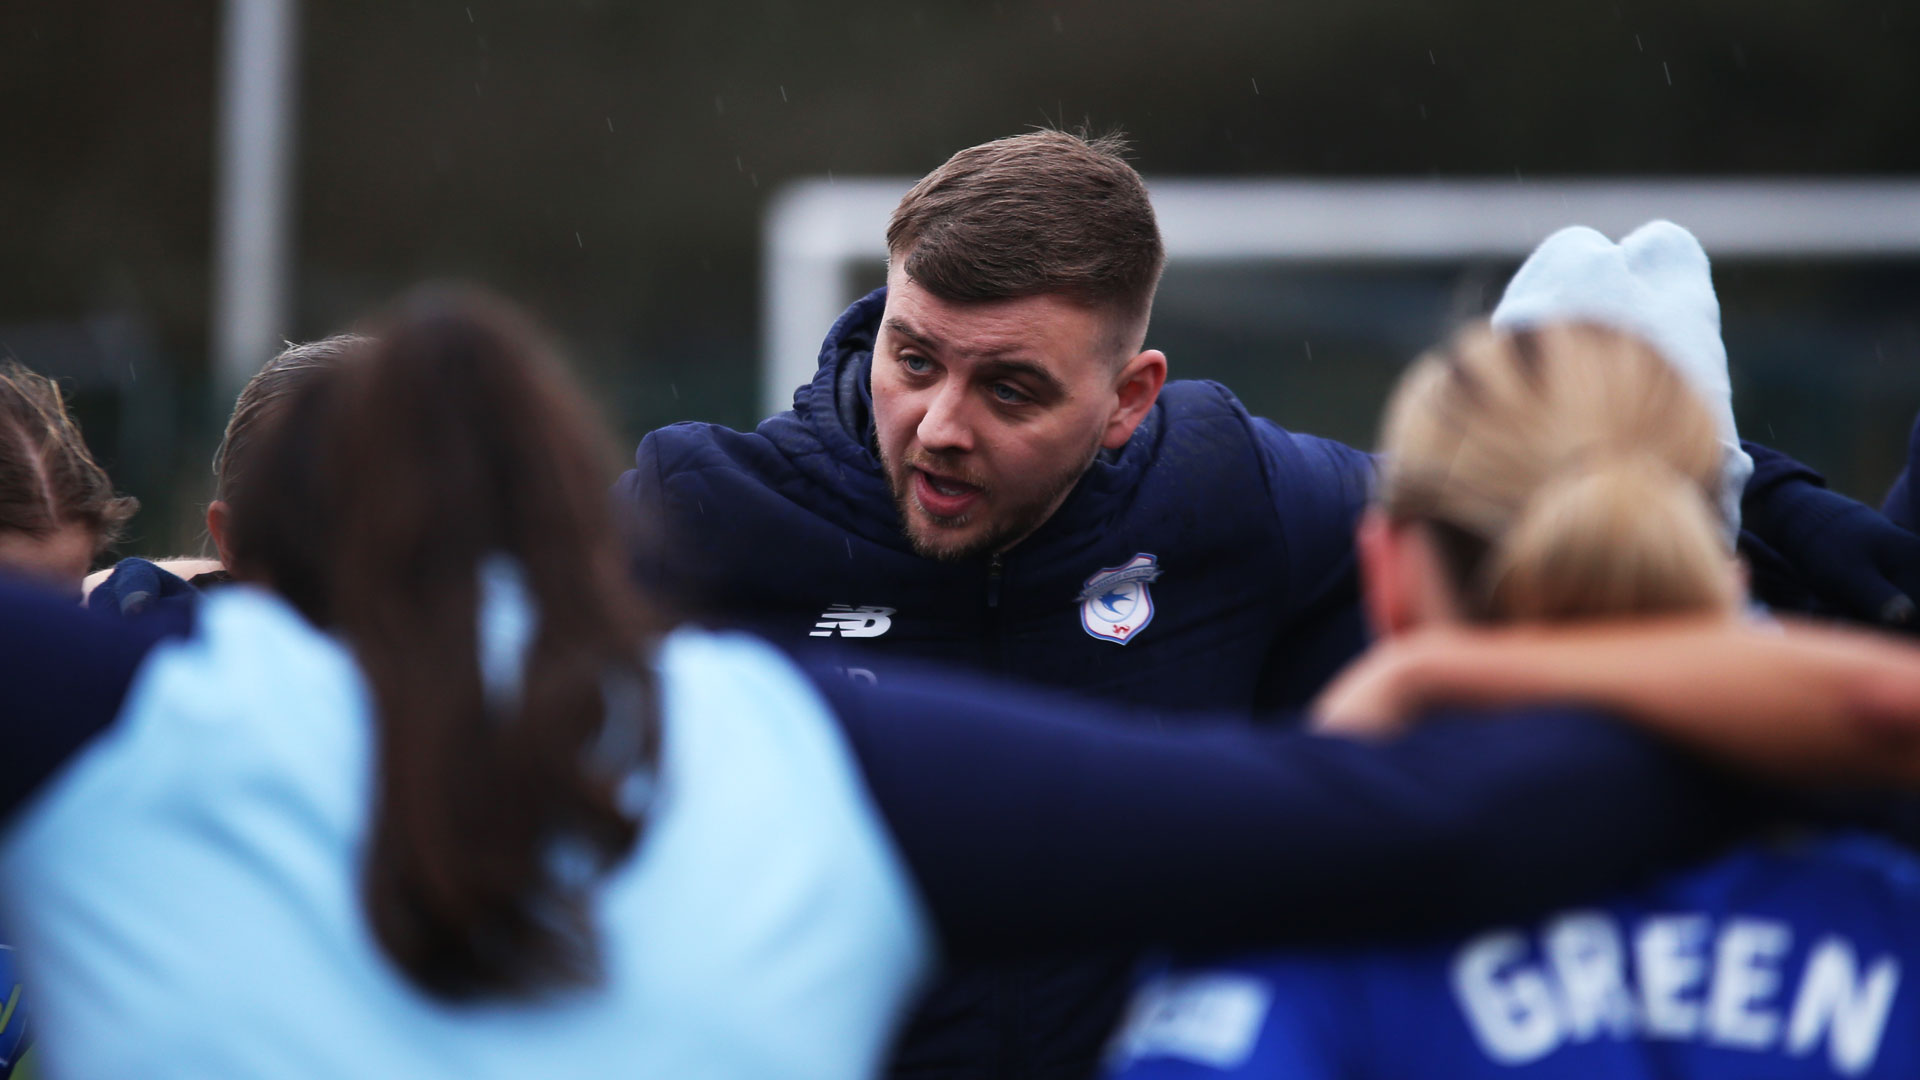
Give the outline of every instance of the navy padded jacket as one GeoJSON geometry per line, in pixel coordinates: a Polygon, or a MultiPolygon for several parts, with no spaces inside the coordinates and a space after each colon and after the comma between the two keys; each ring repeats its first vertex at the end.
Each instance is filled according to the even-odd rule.
{"type": "Polygon", "coordinates": [[[647,435],[618,490],[657,542],[641,560],[642,581],[714,620],[753,630],[807,662],[835,661],[884,681],[890,664],[935,661],[1150,708],[1244,710],[1302,704],[1363,645],[1351,535],[1371,482],[1370,456],[1336,442],[1290,433],[1250,415],[1226,388],[1210,382],[1172,381],[1126,447],[1102,454],[1053,517],[1003,557],[945,564],[915,555],[904,536],[871,438],[870,357],[885,297],[882,289],[853,304],[828,334],[814,382],[796,392],[794,408],[745,433],[699,422],[677,424],[647,435]],[[1097,637],[1082,625],[1082,598],[1090,577],[1142,555],[1153,556],[1159,576],[1144,587],[1152,618],[1124,644],[1097,637]]]}

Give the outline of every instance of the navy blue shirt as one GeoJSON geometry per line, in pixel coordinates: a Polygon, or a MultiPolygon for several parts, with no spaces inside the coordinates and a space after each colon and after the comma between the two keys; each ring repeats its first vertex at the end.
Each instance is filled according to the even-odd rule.
{"type": "Polygon", "coordinates": [[[1910,851],[1865,834],[1836,834],[1745,848],[1645,888],[1540,919],[1486,925],[1460,938],[1400,949],[1302,951],[1186,966],[1147,981],[1114,1043],[1112,1080],[1307,1080],[1363,1076],[1442,1076],[1464,1080],[1540,1079],[1912,1077],[1920,1070],[1920,860],[1910,851]]]}

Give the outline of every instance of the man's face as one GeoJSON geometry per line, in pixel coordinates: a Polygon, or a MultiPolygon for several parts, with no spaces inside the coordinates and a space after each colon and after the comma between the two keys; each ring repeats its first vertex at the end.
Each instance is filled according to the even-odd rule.
{"type": "Polygon", "coordinates": [[[890,272],[888,298],[874,352],[871,385],[880,455],[906,533],[919,555],[953,561],[1001,551],[1025,538],[1058,508],[1103,445],[1122,446],[1158,390],[1157,378],[1142,408],[1122,404],[1123,384],[1134,363],[1122,367],[1111,315],[1050,295],[965,303],[945,301],[925,291],[896,267],[890,272]]]}

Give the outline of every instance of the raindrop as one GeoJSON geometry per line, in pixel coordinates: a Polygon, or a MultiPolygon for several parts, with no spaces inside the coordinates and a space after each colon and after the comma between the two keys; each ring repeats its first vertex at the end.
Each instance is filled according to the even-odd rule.
{"type": "Polygon", "coordinates": [[[1419,114],[1422,120],[1428,119],[1428,111],[1426,105],[1423,103],[1419,103],[1418,108],[1419,114]]]}
{"type": "Polygon", "coordinates": [[[736,167],[737,172],[745,172],[741,156],[737,155],[735,159],[736,167]]]}
{"type": "Polygon", "coordinates": [[[724,102],[721,96],[714,97],[714,107],[717,115],[724,115],[724,102]]]}
{"type": "Polygon", "coordinates": [[[789,99],[784,85],[780,85],[779,90],[783,103],[787,103],[789,99]]]}
{"type": "Polygon", "coordinates": [[[1257,82],[1257,78],[1250,77],[1250,81],[1252,85],[1253,91],[1257,97],[1260,93],[1257,82]]]}
{"type": "Polygon", "coordinates": [[[584,242],[580,232],[576,230],[575,235],[577,244],[580,248],[584,249],[584,242]]]}
{"type": "Polygon", "coordinates": [[[1052,15],[1052,24],[1053,28],[1056,33],[1062,33],[1064,29],[1063,20],[1057,12],[1052,15]]]}
{"type": "Polygon", "coordinates": [[[466,7],[465,11],[471,25],[474,21],[474,17],[470,7],[466,7]]]}
{"type": "Polygon", "coordinates": [[[473,85],[474,90],[477,98],[481,96],[481,85],[476,81],[473,85]]]}
{"type": "Polygon", "coordinates": [[[827,178],[830,186],[834,184],[834,175],[832,169],[827,169],[827,178]]]}
{"type": "Polygon", "coordinates": [[[1430,49],[1426,52],[1430,61],[1430,65],[1437,66],[1437,60],[1435,56],[1434,50],[1430,49]]]}
{"type": "Polygon", "coordinates": [[[1666,79],[1667,85],[1672,86],[1673,82],[1668,62],[1663,61],[1662,67],[1666,79]]]}
{"type": "Polygon", "coordinates": [[[1307,361],[1312,362],[1312,356],[1310,341],[1303,340],[1303,345],[1307,361]]]}
{"type": "Polygon", "coordinates": [[[1634,37],[1636,47],[1639,51],[1644,52],[1644,46],[1639,34],[1635,34],[1634,37]]]}
{"type": "Polygon", "coordinates": [[[750,184],[756,189],[758,186],[757,173],[749,173],[750,184]]]}
{"type": "Polygon", "coordinates": [[[1733,44],[1732,49],[1737,66],[1743,70],[1747,68],[1747,58],[1743,47],[1738,44],[1733,44]]]}
{"type": "Polygon", "coordinates": [[[606,119],[607,127],[610,133],[614,131],[614,125],[609,115],[606,119]]]}
{"type": "Polygon", "coordinates": [[[669,388],[673,398],[679,401],[680,395],[677,386],[677,382],[670,381],[669,388]]]}

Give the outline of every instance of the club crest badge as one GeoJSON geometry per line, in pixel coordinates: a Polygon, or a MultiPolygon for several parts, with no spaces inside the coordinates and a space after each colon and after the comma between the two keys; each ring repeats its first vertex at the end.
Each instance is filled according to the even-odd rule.
{"type": "Polygon", "coordinates": [[[1121,566],[1101,570],[1088,578],[1078,599],[1083,627],[1089,636],[1124,645],[1149,624],[1155,612],[1149,586],[1161,573],[1155,555],[1140,553],[1121,566]]]}

